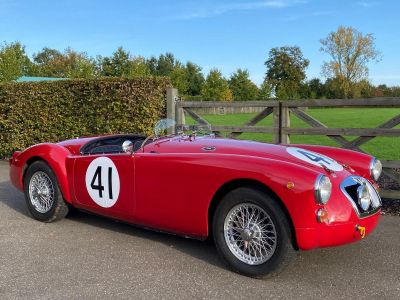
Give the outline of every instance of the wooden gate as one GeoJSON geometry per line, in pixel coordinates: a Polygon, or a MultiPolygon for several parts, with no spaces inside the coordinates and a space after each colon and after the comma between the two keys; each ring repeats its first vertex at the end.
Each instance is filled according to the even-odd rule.
{"type": "MultiPolygon", "coordinates": [[[[333,108],[354,107],[358,108],[373,107],[385,108],[390,107],[400,108],[400,98],[351,99],[309,100],[301,100],[279,101],[272,100],[266,101],[236,101],[232,102],[210,101],[195,101],[191,102],[183,101],[179,98],[176,89],[168,89],[167,94],[167,113],[168,117],[176,120],[177,124],[181,125],[185,123],[185,114],[189,116],[199,124],[210,125],[205,119],[195,112],[195,108],[207,108],[258,107],[263,109],[251,119],[244,124],[239,126],[211,126],[214,132],[230,132],[229,137],[236,138],[241,134],[245,132],[262,133],[268,133],[273,135],[273,142],[277,144],[282,143],[286,144],[290,143],[290,135],[324,135],[336,142],[339,147],[353,150],[363,152],[360,148],[361,145],[377,137],[387,136],[388,137],[400,137],[400,129],[394,127],[400,124],[400,114],[381,124],[375,128],[330,128],[320,121],[311,116],[304,108],[333,108]],[[296,128],[291,126],[291,115],[295,116],[310,126],[309,128],[296,128]],[[271,127],[261,126],[254,126],[262,120],[272,114],[273,116],[273,123],[271,127]],[[344,136],[358,136],[351,140],[344,136]]],[[[400,183],[400,174],[393,169],[400,169],[400,160],[382,160],[384,169],[383,174],[395,182],[400,183]]],[[[400,199],[400,191],[396,190],[385,190],[381,193],[383,197],[390,198],[400,199]]]]}

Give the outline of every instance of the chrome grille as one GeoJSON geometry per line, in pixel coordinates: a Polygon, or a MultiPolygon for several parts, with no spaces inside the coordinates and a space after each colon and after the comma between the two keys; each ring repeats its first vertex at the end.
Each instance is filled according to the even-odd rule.
{"type": "Polygon", "coordinates": [[[340,184],[340,188],[343,193],[352,205],[357,214],[361,218],[366,217],[375,213],[380,209],[381,205],[381,199],[378,193],[371,183],[366,179],[362,177],[358,176],[349,176],[340,184]],[[362,185],[366,185],[368,189],[369,193],[371,197],[371,204],[367,211],[365,211],[360,207],[357,194],[357,189],[362,185]]]}

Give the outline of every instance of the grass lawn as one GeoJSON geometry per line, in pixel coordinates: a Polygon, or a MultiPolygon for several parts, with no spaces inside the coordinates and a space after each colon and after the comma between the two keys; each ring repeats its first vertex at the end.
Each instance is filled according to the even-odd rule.
{"type": "MultiPolygon", "coordinates": [[[[400,113],[400,109],[396,108],[327,108],[323,109],[310,109],[306,112],[331,128],[374,128],[400,113]]],[[[381,159],[388,160],[400,160],[400,137],[377,137],[367,143],[362,145],[361,149],[381,159]]],[[[203,115],[204,118],[213,125],[241,125],[252,118],[256,114],[234,114],[232,115],[203,115]]],[[[300,143],[335,146],[339,146],[336,142],[325,136],[317,136],[293,135],[289,137],[292,144],[300,143]]],[[[239,138],[241,139],[254,140],[265,142],[272,142],[272,134],[248,133],[243,133],[239,138]]],[[[310,127],[306,123],[291,114],[291,127],[310,127]]],[[[272,126],[272,114],[259,123],[256,126],[272,126]]],[[[185,121],[189,124],[193,124],[193,120],[187,117],[185,121]]],[[[357,137],[345,137],[350,140],[357,137]]],[[[400,126],[395,127],[400,129],[400,126]]]]}

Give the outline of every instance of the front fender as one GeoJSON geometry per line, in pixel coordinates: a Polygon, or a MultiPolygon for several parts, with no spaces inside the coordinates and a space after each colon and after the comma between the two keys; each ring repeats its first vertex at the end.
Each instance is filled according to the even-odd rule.
{"type": "MultiPolygon", "coordinates": [[[[324,173],[323,169],[321,172],[314,169],[284,161],[254,157],[247,157],[246,161],[248,164],[246,178],[259,181],[275,193],[279,198],[288,212],[292,222],[295,228],[301,228],[314,226],[316,205],[314,197],[314,184],[317,177],[320,173],[324,173]]],[[[238,161],[237,157],[234,160],[236,165],[238,161]]],[[[242,171],[242,176],[244,175],[242,171]]]]}
{"type": "Polygon", "coordinates": [[[14,186],[23,191],[23,181],[25,172],[29,164],[37,160],[43,160],[48,164],[55,174],[58,181],[59,187],[64,198],[67,202],[71,203],[71,197],[69,189],[68,179],[66,167],[66,159],[71,153],[65,148],[59,145],[50,143],[43,143],[31,147],[22,152],[16,152],[10,160],[10,179],[14,186]]]}

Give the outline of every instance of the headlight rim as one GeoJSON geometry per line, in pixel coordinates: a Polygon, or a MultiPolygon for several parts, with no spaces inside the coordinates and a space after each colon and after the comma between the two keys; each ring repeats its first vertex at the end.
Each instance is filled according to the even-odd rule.
{"type": "Polygon", "coordinates": [[[382,173],[382,164],[380,160],[375,157],[374,156],[371,160],[369,168],[370,176],[374,181],[378,181],[382,173]],[[374,174],[375,167],[377,163],[379,163],[381,167],[381,169],[378,176],[376,178],[374,174]]]}
{"type": "Polygon", "coordinates": [[[328,202],[332,193],[332,184],[328,176],[327,176],[323,174],[319,174],[316,179],[316,180],[314,184],[314,193],[315,201],[320,205],[326,205],[328,202]],[[328,198],[324,201],[322,198],[321,192],[320,187],[321,189],[321,184],[325,178],[329,181],[330,185],[330,189],[328,198]]]}

